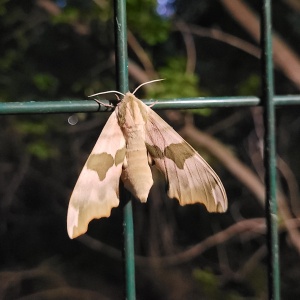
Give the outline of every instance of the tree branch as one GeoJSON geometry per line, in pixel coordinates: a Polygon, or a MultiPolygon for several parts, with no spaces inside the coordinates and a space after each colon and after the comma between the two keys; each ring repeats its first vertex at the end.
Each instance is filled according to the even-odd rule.
{"type": "MultiPolygon", "coordinates": [[[[300,60],[296,53],[283,41],[283,39],[276,34],[273,34],[273,51],[274,61],[276,65],[294,84],[300,90],[300,60]]],[[[221,0],[221,2],[228,11],[237,22],[260,44],[260,28],[259,19],[253,11],[241,0],[221,0]]]]}

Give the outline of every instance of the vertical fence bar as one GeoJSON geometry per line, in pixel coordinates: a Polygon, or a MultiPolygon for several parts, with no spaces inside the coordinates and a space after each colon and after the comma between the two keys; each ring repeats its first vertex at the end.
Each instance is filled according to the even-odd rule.
{"type": "Polygon", "coordinates": [[[124,93],[128,92],[128,66],[127,43],[127,32],[126,9],[126,0],[114,0],[114,20],[115,40],[116,62],[117,88],[120,92],[124,93]]]}
{"type": "Polygon", "coordinates": [[[272,37],[271,0],[262,0],[261,42],[263,51],[262,58],[262,77],[262,97],[264,109],[265,142],[264,151],[264,161],[266,173],[265,177],[266,193],[266,203],[267,235],[267,242],[269,254],[268,257],[268,273],[269,299],[280,300],[279,259],[277,217],[276,188],[276,158],[275,125],[275,117],[274,92],[273,73],[272,50],[272,37]]]}
{"type": "MultiPolygon", "coordinates": [[[[117,88],[120,92],[125,93],[128,91],[128,66],[127,43],[127,33],[126,10],[126,0],[114,0],[114,17],[115,39],[116,63],[117,84],[117,88]]],[[[129,300],[133,300],[136,298],[135,291],[135,272],[134,249],[134,234],[133,221],[132,204],[129,200],[124,207],[123,213],[124,217],[124,233],[123,231],[124,249],[123,254],[125,274],[125,297],[129,300]]],[[[127,193],[119,193],[123,195],[127,193]]]]}

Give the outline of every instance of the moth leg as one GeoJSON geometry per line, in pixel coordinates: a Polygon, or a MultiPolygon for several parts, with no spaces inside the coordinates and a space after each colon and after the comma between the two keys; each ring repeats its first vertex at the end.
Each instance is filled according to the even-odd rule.
{"type": "Polygon", "coordinates": [[[158,101],[156,101],[154,102],[148,106],[148,107],[152,108],[157,102],[158,104],[158,101]]]}
{"type": "Polygon", "coordinates": [[[119,94],[115,94],[116,97],[119,102],[121,102],[121,100],[118,95],[119,94]]]}
{"type": "Polygon", "coordinates": [[[101,100],[94,99],[94,101],[95,101],[99,104],[105,107],[114,108],[115,106],[111,104],[107,104],[100,101],[101,100]]]}

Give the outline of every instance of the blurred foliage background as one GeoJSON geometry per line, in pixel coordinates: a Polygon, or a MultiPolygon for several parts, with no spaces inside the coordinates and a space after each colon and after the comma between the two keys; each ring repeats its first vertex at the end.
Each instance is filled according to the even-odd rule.
{"type": "MultiPolygon", "coordinates": [[[[263,137],[262,112],[260,107],[247,108],[227,108],[161,112],[162,116],[191,143],[215,169],[224,183],[229,198],[229,211],[223,215],[210,214],[200,205],[180,207],[176,200],[167,199],[162,178],[153,170],[156,181],[147,204],[134,203],[137,299],[267,299],[267,278],[264,209],[264,171],[262,157],[263,137]]],[[[78,175],[108,116],[104,113],[82,114],[76,116],[79,121],[75,127],[68,124],[69,114],[1,116],[0,151],[0,299],[123,299],[122,236],[122,207],[113,209],[111,217],[91,222],[88,234],[75,240],[69,240],[66,230],[66,216],[69,197],[78,175]]],[[[130,89],[152,78],[167,78],[163,82],[146,86],[139,93],[140,98],[173,97],[260,95],[259,0],[189,0],[127,0],[130,89]]],[[[87,1],[49,0],[1,0],[0,5],[0,102],[84,99],[91,93],[115,89],[115,75],[112,1],[102,0],[87,1]]],[[[278,187],[282,299],[298,299],[300,295],[300,281],[299,188],[300,169],[299,152],[300,107],[296,106],[277,108],[278,187]]],[[[299,94],[300,82],[300,0],[277,0],[273,1],[275,94],[299,94]]]]}

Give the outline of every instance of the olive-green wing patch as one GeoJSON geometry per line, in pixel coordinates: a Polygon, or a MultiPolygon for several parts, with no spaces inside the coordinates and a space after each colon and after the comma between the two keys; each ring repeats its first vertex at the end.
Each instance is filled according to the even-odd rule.
{"type": "Polygon", "coordinates": [[[183,169],[184,167],[185,160],[195,155],[195,153],[187,143],[183,142],[184,143],[171,144],[165,148],[164,152],[166,157],[174,161],[174,162],[179,169],[183,169]]]}
{"type": "Polygon", "coordinates": [[[126,148],[124,147],[118,150],[117,151],[115,157],[115,164],[116,166],[121,163],[123,163],[125,156],[126,152],[126,148]]]}
{"type": "Polygon", "coordinates": [[[97,172],[100,181],[101,181],[105,179],[107,171],[113,166],[114,162],[112,155],[105,152],[104,152],[100,154],[93,154],[89,156],[86,166],[87,164],[87,169],[93,170],[93,171],[97,172]]]}

